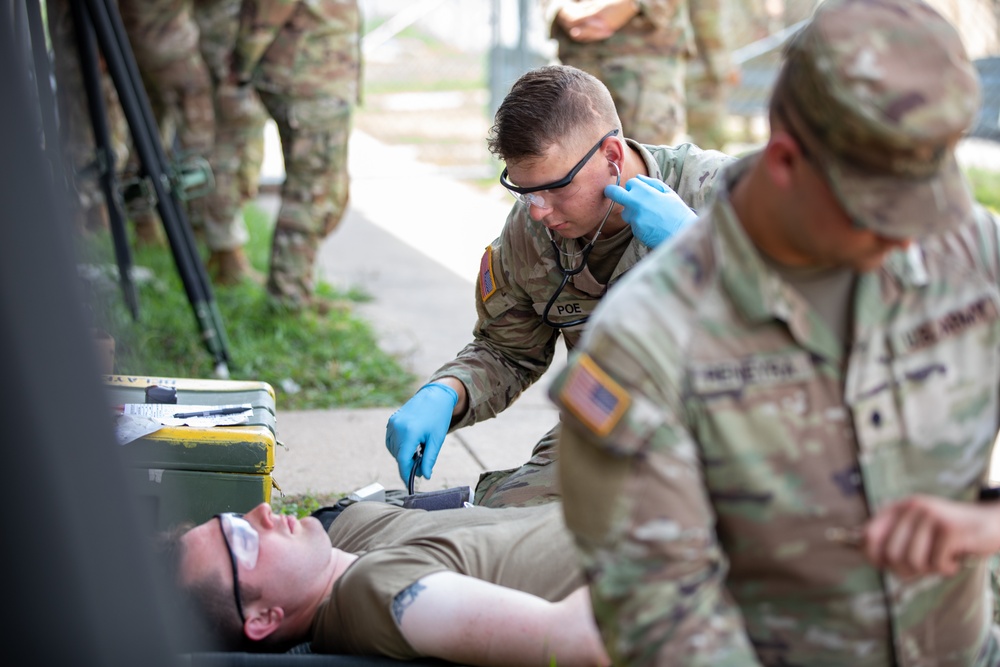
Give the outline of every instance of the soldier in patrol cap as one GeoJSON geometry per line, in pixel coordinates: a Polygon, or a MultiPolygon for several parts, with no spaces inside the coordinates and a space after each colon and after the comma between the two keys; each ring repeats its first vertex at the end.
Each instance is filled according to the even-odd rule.
{"type": "MultiPolygon", "coordinates": [[[[551,66],[529,71],[516,82],[497,111],[489,142],[490,150],[507,163],[500,182],[517,198],[499,238],[484,251],[475,295],[478,315],[473,341],[435,374],[388,422],[385,444],[398,462],[401,478],[408,480],[419,445],[424,449],[418,473],[428,479],[447,432],[498,415],[549,368],[560,334],[570,350],[577,343],[590,311],[620,277],[694,214],[688,207],[703,208],[720,167],[732,158],[688,144],[673,147],[643,145],[622,136],[622,126],[607,88],[596,78],[571,66],[551,66]],[[649,199],[660,215],[623,216],[620,203],[649,199]]],[[[555,427],[535,447],[531,460],[519,470],[485,473],[476,490],[476,503],[491,506],[526,505],[555,499],[555,427]]]]}
{"type": "Polygon", "coordinates": [[[711,209],[629,275],[597,311],[577,352],[549,390],[561,409],[560,472],[565,517],[580,549],[603,639],[615,664],[756,665],[1000,665],[1000,627],[993,624],[985,557],[999,550],[1000,504],[981,501],[1000,416],[1000,221],[973,202],[953,150],[979,109],[978,78],[952,25],[918,0],[826,0],[790,46],[771,101],[769,141],[762,150],[727,167],[711,209]]]}

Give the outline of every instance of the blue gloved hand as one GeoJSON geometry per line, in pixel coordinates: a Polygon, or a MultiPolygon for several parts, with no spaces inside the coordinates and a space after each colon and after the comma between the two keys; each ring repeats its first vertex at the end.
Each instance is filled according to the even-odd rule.
{"type": "Polygon", "coordinates": [[[451,423],[453,410],[458,401],[457,392],[449,386],[439,383],[429,383],[420,388],[414,395],[389,418],[386,430],[386,447],[397,461],[400,476],[404,483],[408,482],[418,445],[423,444],[422,464],[418,474],[430,480],[433,467],[451,423]]]}
{"type": "Polygon", "coordinates": [[[622,217],[632,228],[633,235],[641,242],[652,249],[669,238],[684,226],[697,218],[696,213],[671,189],[662,181],[642,175],[628,180],[624,188],[617,185],[609,185],[605,187],[604,193],[606,197],[623,206],[622,217]]]}

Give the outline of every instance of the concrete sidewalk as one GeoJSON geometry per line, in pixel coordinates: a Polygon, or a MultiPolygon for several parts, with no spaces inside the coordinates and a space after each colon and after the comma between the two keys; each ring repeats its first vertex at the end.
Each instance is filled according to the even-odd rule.
{"type": "MultiPolygon", "coordinates": [[[[485,195],[418,162],[405,149],[386,146],[356,130],[350,144],[351,202],[341,226],[323,242],[318,259],[319,276],[339,288],[361,287],[374,301],[356,306],[356,314],[374,324],[383,349],[397,356],[418,378],[414,390],[473,338],[475,281],[483,250],[499,233],[512,201],[504,192],[497,196],[485,195]]],[[[343,494],[377,481],[387,488],[403,488],[394,460],[384,447],[385,425],[394,408],[282,411],[280,390],[277,399],[279,440],[273,477],[285,494],[343,494]]],[[[418,480],[420,491],[475,484],[481,472],[517,466],[526,461],[534,444],[557,421],[557,414],[544,393],[552,374],[565,361],[562,349],[548,374],[499,417],[448,435],[431,480],[418,480]]],[[[264,195],[259,203],[276,212],[277,197],[264,195]]]]}

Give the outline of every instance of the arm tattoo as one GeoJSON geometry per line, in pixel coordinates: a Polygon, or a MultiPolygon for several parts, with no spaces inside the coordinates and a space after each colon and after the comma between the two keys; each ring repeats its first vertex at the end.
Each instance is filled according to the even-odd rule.
{"type": "Polygon", "coordinates": [[[422,584],[418,580],[403,590],[395,596],[392,606],[392,613],[397,623],[401,623],[402,617],[407,608],[415,601],[420,592],[426,589],[426,586],[422,584]]]}

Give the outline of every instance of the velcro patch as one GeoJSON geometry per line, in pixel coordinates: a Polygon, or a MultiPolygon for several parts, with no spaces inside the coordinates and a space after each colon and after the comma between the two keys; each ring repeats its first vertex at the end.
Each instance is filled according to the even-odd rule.
{"type": "Polygon", "coordinates": [[[593,362],[588,355],[582,354],[571,371],[559,394],[560,400],[580,421],[597,435],[602,437],[611,432],[629,406],[631,399],[624,389],[593,362]]]}
{"type": "Polygon", "coordinates": [[[496,283],[494,277],[492,258],[492,246],[487,246],[482,258],[480,266],[480,287],[482,300],[485,302],[496,293],[497,289],[496,283]]]}

